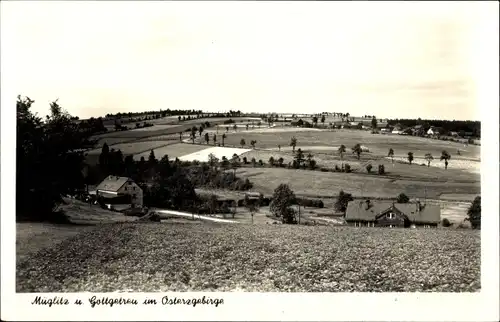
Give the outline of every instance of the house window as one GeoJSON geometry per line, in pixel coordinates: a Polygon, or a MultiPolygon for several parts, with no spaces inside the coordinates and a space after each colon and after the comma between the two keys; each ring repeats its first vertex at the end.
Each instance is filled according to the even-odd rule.
{"type": "Polygon", "coordinates": [[[389,225],[390,228],[393,228],[395,226],[393,225],[389,225]]]}
{"type": "Polygon", "coordinates": [[[136,189],[135,185],[133,188],[134,192],[136,189]]]}
{"type": "Polygon", "coordinates": [[[392,219],[396,218],[395,217],[395,214],[393,213],[388,213],[387,216],[387,218],[392,219]]]}

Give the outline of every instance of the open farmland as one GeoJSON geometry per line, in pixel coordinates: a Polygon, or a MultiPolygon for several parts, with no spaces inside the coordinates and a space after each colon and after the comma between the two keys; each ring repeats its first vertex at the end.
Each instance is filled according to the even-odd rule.
{"type": "MultiPolygon", "coordinates": [[[[154,150],[155,155],[157,159],[161,159],[164,155],[168,155],[170,160],[171,159],[179,158],[187,154],[195,153],[195,152],[206,149],[208,147],[204,146],[191,144],[181,143],[175,143],[170,145],[164,146],[154,150]]],[[[142,157],[147,159],[151,151],[146,151],[139,154],[134,155],[134,159],[138,160],[142,157]]]]}
{"type": "Polygon", "coordinates": [[[211,154],[220,159],[225,156],[227,159],[231,159],[231,157],[235,154],[239,155],[250,150],[248,149],[229,148],[225,147],[203,147],[204,149],[178,158],[183,161],[195,161],[193,160],[202,161],[208,161],[208,156],[211,154]]]}
{"type": "MultiPolygon", "coordinates": [[[[168,144],[168,142],[162,141],[145,141],[141,142],[133,141],[126,143],[121,143],[110,146],[110,149],[119,150],[125,155],[133,155],[148,151],[148,154],[150,150],[159,148],[168,144]]],[[[97,148],[99,149],[94,149],[87,152],[90,155],[98,155],[102,152],[102,148],[97,148]]]]}
{"type": "Polygon", "coordinates": [[[239,145],[240,141],[243,137],[247,143],[256,139],[258,148],[270,148],[278,150],[278,145],[285,147],[289,145],[292,136],[297,137],[297,144],[296,148],[319,146],[331,146],[333,151],[342,144],[346,146],[349,153],[351,147],[358,143],[368,147],[372,155],[383,156],[387,156],[389,148],[393,148],[396,156],[406,157],[408,152],[413,152],[415,157],[424,157],[425,153],[430,153],[437,159],[441,154],[442,150],[446,150],[455,158],[456,151],[459,149],[462,155],[457,157],[479,160],[480,156],[480,147],[472,145],[466,146],[462,144],[454,142],[437,140],[412,136],[371,134],[369,131],[353,130],[328,130],[289,128],[282,128],[278,127],[265,130],[261,132],[251,130],[239,133],[232,132],[227,137],[225,142],[229,145],[239,145]]]}
{"type": "Polygon", "coordinates": [[[277,225],[200,224],[122,224],[102,225],[29,256],[16,266],[16,292],[99,292],[122,291],[148,292],[185,291],[338,292],[413,292],[417,291],[432,292],[475,292],[480,290],[480,232],[467,230],[423,229],[408,230],[398,229],[287,226],[277,225]]]}
{"type": "Polygon", "coordinates": [[[266,194],[272,194],[273,190],[281,183],[289,184],[292,190],[298,195],[314,197],[336,197],[341,189],[356,196],[364,196],[388,198],[393,198],[402,192],[413,198],[422,198],[426,197],[438,199],[441,194],[480,194],[481,186],[479,181],[474,183],[448,182],[440,182],[386,178],[376,175],[349,173],[338,173],[276,168],[257,168],[240,168],[237,172],[240,176],[247,177],[254,183],[254,189],[266,194]]]}

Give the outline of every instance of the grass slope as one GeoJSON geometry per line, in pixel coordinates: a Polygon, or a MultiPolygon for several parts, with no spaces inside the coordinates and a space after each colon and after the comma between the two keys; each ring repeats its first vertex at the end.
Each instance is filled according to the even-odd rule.
{"type": "Polygon", "coordinates": [[[40,251],[17,265],[17,292],[74,292],[143,291],[296,291],[334,292],[371,291],[381,292],[398,291],[478,291],[480,287],[480,233],[472,231],[417,229],[413,230],[362,228],[301,227],[280,225],[180,224],[108,224],[68,239],[51,248],[40,251]]]}

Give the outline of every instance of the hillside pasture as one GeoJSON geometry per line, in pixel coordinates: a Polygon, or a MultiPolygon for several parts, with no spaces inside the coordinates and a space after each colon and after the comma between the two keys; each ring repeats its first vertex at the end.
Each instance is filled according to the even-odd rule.
{"type": "MultiPolygon", "coordinates": [[[[162,141],[146,141],[142,142],[132,141],[134,142],[121,143],[110,146],[110,149],[119,150],[125,155],[132,155],[139,154],[146,151],[148,152],[148,156],[150,150],[159,148],[168,144],[168,142],[162,141]]],[[[88,151],[88,155],[99,155],[103,148],[99,148],[88,151]]]]}
{"type": "Polygon", "coordinates": [[[406,194],[411,198],[422,198],[426,197],[438,199],[441,194],[480,194],[481,186],[480,182],[471,183],[423,181],[402,179],[397,180],[376,175],[372,175],[352,173],[337,173],[290,169],[249,167],[239,169],[236,173],[243,177],[248,177],[254,185],[254,190],[267,194],[272,194],[275,188],[282,183],[289,184],[291,188],[298,195],[313,197],[336,197],[341,189],[356,196],[366,196],[388,198],[393,198],[402,192],[406,194]]]}
{"type": "Polygon", "coordinates": [[[155,126],[138,129],[134,129],[123,131],[116,131],[108,133],[98,135],[95,137],[99,139],[110,138],[120,138],[137,139],[155,136],[157,136],[178,133],[185,130],[190,127],[186,125],[153,125],[155,126]]]}
{"type": "Polygon", "coordinates": [[[425,138],[410,136],[372,134],[368,131],[354,130],[328,130],[289,128],[283,127],[283,128],[248,131],[237,133],[231,133],[226,139],[227,144],[232,145],[238,145],[242,137],[247,142],[254,140],[258,141],[256,146],[266,149],[269,148],[277,150],[279,145],[283,147],[289,146],[291,137],[295,136],[297,140],[297,144],[296,148],[317,146],[326,147],[331,146],[334,152],[338,146],[343,144],[347,147],[348,153],[355,144],[360,144],[367,147],[373,155],[382,156],[387,156],[389,148],[392,148],[397,156],[405,157],[408,152],[413,152],[415,157],[424,157],[426,153],[432,153],[436,159],[440,156],[442,151],[446,150],[455,157],[457,149],[461,151],[461,156],[456,157],[480,159],[480,147],[472,145],[466,146],[456,142],[436,140],[425,138]]]}
{"type": "MultiPolygon", "coordinates": [[[[435,174],[438,178],[439,177],[457,173],[457,170],[462,170],[461,173],[469,173],[474,174],[474,178],[480,181],[481,162],[477,161],[462,159],[455,159],[453,158],[448,161],[448,168],[446,171],[444,161],[440,161],[438,156],[436,156],[435,159],[430,162],[430,169],[428,170],[435,174]]],[[[418,165],[425,164],[425,167],[427,167],[427,161],[423,158],[414,158],[413,165],[418,164],[418,165]]],[[[394,161],[408,163],[408,159],[403,157],[395,157],[394,161]]],[[[427,170],[421,169],[417,171],[420,173],[427,170]]],[[[390,160],[388,157],[385,159],[390,160]]]]}
{"type": "Polygon", "coordinates": [[[240,155],[250,150],[248,149],[231,148],[225,147],[205,147],[199,146],[204,148],[190,154],[185,155],[179,158],[180,160],[185,161],[193,161],[195,160],[199,161],[204,162],[208,161],[208,157],[211,153],[220,160],[222,157],[226,157],[228,160],[231,159],[234,154],[240,155]]]}
{"type": "MultiPolygon", "coordinates": [[[[195,144],[178,143],[174,143],[169,145],[167,145],[153,150],[157,159],[161,159],[164,155],[168,155],[171,160],[177,158],[181,158],[182,156],[191,154],[207,148],[206,146],[197,145],[195,144]]],[[[145,151],[145,152],[134,155],[134,160],[140,160],[141,157],[148,158],[150,151],[145,151]]]]}

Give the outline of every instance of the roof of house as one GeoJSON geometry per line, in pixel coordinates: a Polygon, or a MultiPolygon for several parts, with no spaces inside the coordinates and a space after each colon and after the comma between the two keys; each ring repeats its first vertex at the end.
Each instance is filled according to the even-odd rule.
{"type": "Polygon", "coordinates": [[[349,201],[346,213],[345,221],[352,221],[356,220],[365,221],[374,221],[377,215],[387,210],[393,206],[407,216],[411,222],[418,223],[440,223],[440,207],[436,205],[425,205],[419,212],[416,203],[393,203],[389,201],[375,202],[377,201],[371,201],[371,207],[367,209],[365,201],[349,201]]]}
{"type": "Polygon", "coordinates": [[[110,175],[105,179],[97,186],[96,190],[101,190],[117,192],[125,183],[131,180],[130,178],[126,177],[122,177],[114,176],[110,175]]]}

